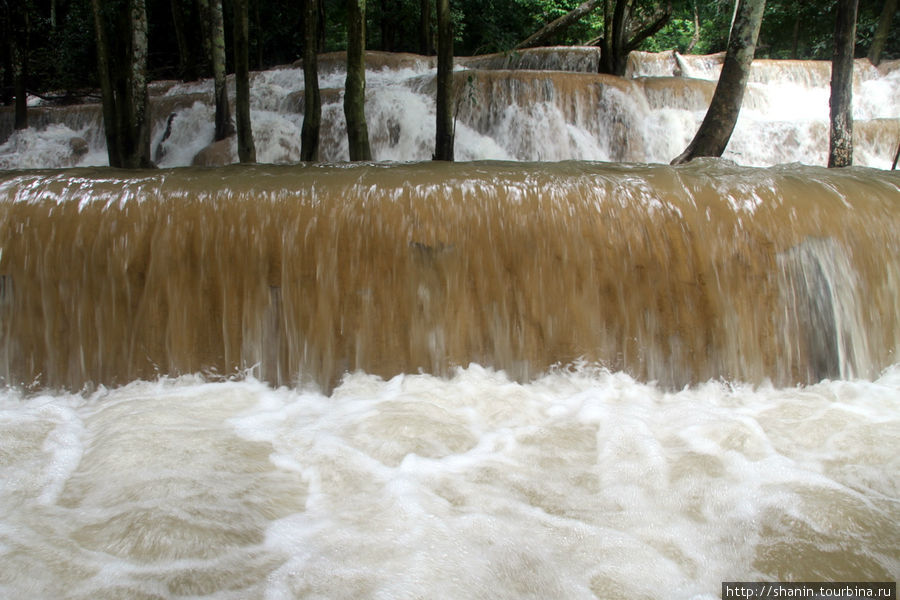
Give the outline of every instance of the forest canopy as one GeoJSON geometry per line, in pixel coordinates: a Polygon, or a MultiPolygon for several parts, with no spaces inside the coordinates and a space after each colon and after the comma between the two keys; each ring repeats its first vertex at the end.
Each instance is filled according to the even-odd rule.
{"type": "MultiPolygon", "coordinates": [[[[30,93],[64,98],[98,86],[90,0],[0,0],[4,44],[0,45],[3,104],[12,102],[14,39],[27,45],[27,86],[30,93]]],[[[507,51],[545,25],[576,7],[584,0],[450,0],[457,56],[507,51]]],[[[149,36],[149,73],[151,79],[195,79],[212,73],[201,43],[198,0],[146,0],[149,36]]],[[[835,0],[768,0],[756,53],[757,58],[831,59],[835,0]]],[[[733,0],[633,0],[633,11],[649,13],[669,3],[672,15],[662,29],[642,43],[640,50],[705,54],[725,50],[734,5],[733,0]]],[[[250,67],[255,70],[293,62],[303,55],[303,3],[298,0],[249,0],[250,67]]],[[[423,0],[367,0],[367,49],[374,50],[434,53],[433,43],[424,49],[421,34],[423,0]]],[[[347,38],[345,1],[321,0],[319,52],[344,50],[347,38]]],[[[603,10],[596,10],[559,34],[553,43],[563,45],[595,44],[603,31],[603,10]]],[[[856,56],[867,56],[885,0],[859,0],[856,56]]],[[[895,20],[881,58],[900,58],[900,25],[895,20]]],[[[232,0],[224,0],[225,30],[230,45],[232,0]]],[[[128,0],[104,0],[105,8],[112,12],[128,0]]],[[[435,18],[430,17],[429,34],[433,41],[435,18]]]]}

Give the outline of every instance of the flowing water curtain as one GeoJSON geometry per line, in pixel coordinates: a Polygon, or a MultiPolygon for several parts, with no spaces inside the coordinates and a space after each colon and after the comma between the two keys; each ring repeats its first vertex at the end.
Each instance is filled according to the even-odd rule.
{"type": "Polygon", "coordinates": [[[900,345],[897,186],[890,175],[795,168],[769,172],[707,163],[688,167],[621,167],[566,163],[535,168],[509,164],[424,164],[401,166],[257,168],[267,177],[245,178],[243,172],[188,171],[129,178],[60,173],[54,177],[15,173],[4,177],[0,219],[0,269],[5,297],[0,361],[6,381],[70,387],[196,372],[230,375],[249,368],[275,384],[309,380],[329,389],[347,372],[361,370],[384,377],[420,371],[449,376],[453,368],[475,362],[526,381],[557,365],[586,360],[673,388],[717,378],[783,385],[836,377],[872,377],[891,363],[900,345]]]}

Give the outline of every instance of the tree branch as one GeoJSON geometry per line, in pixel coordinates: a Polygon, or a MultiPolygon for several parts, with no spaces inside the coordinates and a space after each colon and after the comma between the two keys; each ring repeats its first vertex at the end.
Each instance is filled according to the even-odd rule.
{"type": "Polygon", "coordinates": [[[626,53],[636,50],[640,46],[643,41],[659,32],[669,21],[672,13],[671,8],[671,3],[667,3],[666,7],[660,12],[654,21],[630,37],[629,41],[623,46],[626,53]]]}
{"type": "Polygon", "coordinates": [[[554,35],[559,32],[563,31],[594,10],[600,4],[602,0],[585,0],[583,3],[571,11],[548,24],[515,46],[516,50],[535,47],[543,45],[554,35]]]}

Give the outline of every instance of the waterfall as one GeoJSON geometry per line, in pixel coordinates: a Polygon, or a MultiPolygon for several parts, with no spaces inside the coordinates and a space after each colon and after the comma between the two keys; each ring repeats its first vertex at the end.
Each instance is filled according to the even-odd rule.
{"type": "Polygon", "coordinates": [[[827,64],[758,61],[727,158],[662,165],[686,145],[712,96],[719,57],[633,54],[627,79],[594,74],[595,49],[546,49],[458,61],[457,163],[432,162],[434,64],[422,56],[369,53],[367,108],[376,163],[345,163],[341,55],[322,56],[324,164],[297,164],[304,101],[301,70],[289,66],[253,75],[253,125],[260,161],[284,164],[189,166],[235,160],[228,142],[212,147],[211,83],[153,83],[154,147],[161,169],[106,169],[98,106],[33,108],[31,129],[13,133],[5,112],[0,118],[0,391],[0,596],[11,598],[272,598],[721,599],[725,581],[785,581],[784,596],[890,596],[900,571],[900,363],[900,175],[886,169],[898,137],[898,65],[856,66],[857,167],[826,170],[827,64]]]}
{"type": "Polygon", "coordinates": [[[890,174],[791,167],[763,171],[702,160],[688,167],[614,166],[569,162],[254,167],[219,170],[165,170],[132,175],[87,170],[9,173],[0,182],[0,270],[4,283],[1,365],[6,382],[72,387],[152,377],[156,372],[235,374],[249,368],[275,384],[309,380],[330,387],[346,372],[361,370],[386,377],[419,370],[440,375],[473,362],[503,370],[524,381],[554,366],[586,361],[675,388],[716,378],[786,385],[839,377],[872,377],[891,364],[900,345],[897,180],[890,174]]]}
{"type": "MultiPolygon", "coordinates": [[[[456,59],[456,145],[458,161],[493,159],[531,161],[582,160],[666,163],[686,147],[704,116],[721,63],[722,55],[700,56],[632,52],[626,79],[597,75],[598,48],[543,48],[504,54],[456,59]]],[[[825,164],[828,144],[828,106],[830,71],[829,62],[756,60],[743,109],[724,157],[745,166],[767,166],[780,163],[825,164]]],[[[434,135],[434,60],[424,56],[370,52],[367,56],[367,114],[374,156],[377,161],[407,162],[431,159],[434,135]]],[[[0,113],[0,168],[87,166],[105,164],[105,142],[100,130],[99,108],[89,106],[73,108],[33,108],[33,129],[11,133],[12,112],[0,113]]],[[[198,153],[212,141],[212,84],[209,80],[194,83],[156,82],[151,89],[154,120],[153,145],[160,167],[192,165],[198,153]],[[164,138],[170,116],[173,121],[169,136],[164,138]]],[[[863,59],[856,61],[854,91],[855,165],[889,169],[900,133],[900,61],[888,61],[876,69],[863,59]]],[[[280,164],[298,162],[303,112],[303,69],[287,66],[252,74],[252,103],[254,135],[260,162],[280,164]]],[[[322,160],[332,162],[347,160],[342,103],[343,74],[342,53],[321,56],[320,88],[323,94],[322,160]]],[[[214,158],[213,163],[236,162],[236,152],[233,146],[214,158]]]]}

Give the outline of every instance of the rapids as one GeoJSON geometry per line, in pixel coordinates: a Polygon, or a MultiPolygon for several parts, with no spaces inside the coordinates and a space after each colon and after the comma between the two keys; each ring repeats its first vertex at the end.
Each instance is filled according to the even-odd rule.
{"type": "MultiPolygon", "coordinates": [[[[632,53],[627,78],[597,75],[598,48],[542,48],[506,54],[456,58],[456,159],[466,161],[487,159],[529,161],[583,160],[667,163],[686,147],[706,112],[722,57],[632,53]]],[[[830,62],[757,60],[754,64],[745,104],[724,158],[746,166],[766,166],[782,163],[827,164],[830,62]]],[[[401,162],[429,160],[433,151],[435,114],[435,59],[413,54],[367,53],[367,118],[375,160],[401,162]]],[[[98,105],[70,107],[32,107],[30,129],[13,133],[11,110],[0,110],[0,168],[51,168],[108,164],[98,105]]],[[[190,83],[163,81],[151,84],[154,160],[163,167],[237,162],[235,140],[201,154],[213,140],[212,82],[208,80],[190,83]]],[[[855,165],[889,169],[900,137],[900,61],[887,61],[877,69],[863,59],[855,64],[854,101],[855,165]]],[[[302,68],[287,66],[252,74],[251,101],[254,136],[259,162],[284,164],[299,162],[304,89],[302,68]]],[[[320,85],[323,95],[322,159],[331,163],[348,159],[342,100],[344,77],[342,53],[320,56],[320,85]]]]}
{"type": "Polygon", "coordinates": [[[900,537],[900,370],[892,368],[873,381],[837,381],[786,389],[710,383],[671,393],[618,374],[586,368],[553,372],[524,385],[474,365],[445,377],[406,375],[386,380],[360,373],[346,377],[329,397],[311,390],[270,387],[256,381],[210,382],[193,377],[144,382],[82,394],[0,392],[0,593],[4,598],[99,600],[128,598],[313,599],[486,598],[504,600],[659,598],[716,600],[723,580],[896,581],[900,572],[897,541],[900,537]]]}

